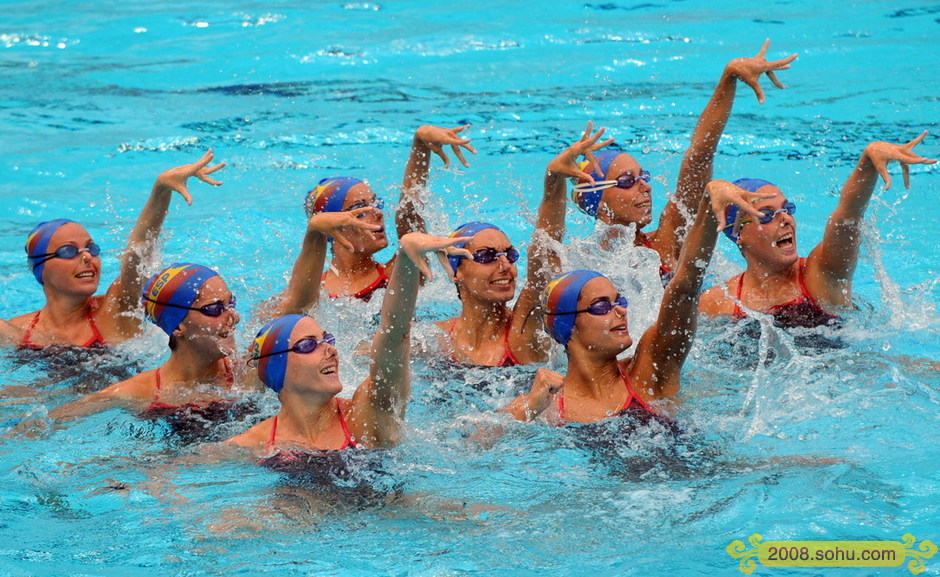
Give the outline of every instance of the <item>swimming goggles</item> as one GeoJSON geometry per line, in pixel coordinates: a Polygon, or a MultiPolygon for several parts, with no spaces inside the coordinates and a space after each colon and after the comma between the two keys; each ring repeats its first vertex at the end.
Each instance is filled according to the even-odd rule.
{"type": "Polygon", "coordinates": [[[614,307],[619,306],[623,308],[628,308],[628,302],[626,298],[622,296],[618,296],[613,302],[606,300],[599,300],[592,303],[585,309],[568,312],[545,312],[545,314],[554,316],[567,315],[572,315],[586,312],[595,316],[603,316],[609,314],[614,307]]]}
{"type": "MultiPolygon", "coordinates": [[[[788,201],[783,204],[782,208],[775,210],[768,208],[764,208],[759,210],[762,216],[757,219],[760,224],[769,224],[778,214],[785,213],[792,216],[796,211],[796,205],[792,202],[788,201]]],[[[745,224],[754,221],[750,217],[741,221],[742,226],[745,224]]],[[[724,226],[726,229],[734,226],[734,224],[724,226]]]]}
{"type": "MultiPolygon", "coordinates": [[[[505,251],[499,252],[494,248],[489,247],[477,250],[473,252],[471,257],[473,261],[481,264],[488,264],[493,262],[501,256],[505,256],[508,262],[512,264],[518,260],[520,255],[517,249],[513,247],[508,247],[505,251]]],[[[459,255],[453,255],[457,258],[464,259],[469,257],[459,255]]]]}
{"type": "Polygon", "coordinates": [[[290,352],[301,354],[309,354],[315,351],[320,344],[324,344],[335,345],[335,336],[329,333],[324,333],[323,337],[320,341],[312,337],[307,337],[300,339],[289,348],[285,350],[273,352],[253,357],[251,360],[256,361],[266,357],[283,354],[290,352]]]}
{"type": "Polygon", "coordinates": [[[147,297],[143,297],[144,300],[159,305],[169,307],[195,311],[199,312],[205,316],[212,317],[220,317],[225,310],[234,310],[236,307],[236,299],[233,294],[229,303],[225,304],[220,301],[215,302],[198,307],[189,307],[161,302],[147,297]]]}
{"type": "Polygon", "coordinates": [[[82,252],[87,252],[93,257],[99,256],[101,252],[100,246],[93,242],[89,242],[85,248],[80,248],[73,245],[62,245],[53,252],[44,254],[33,255],[29,255],[28,258],[33,259],[43,259],[33,264],[34,269],[40,265],[53,258],[60,258],[69,260],[77,257],[82,252]]]}
{"type": "MultiPolygon", "coordinates": [[[[353,204],[344,210],[344,212],[348,212],[363,208],[370,207],[380,210],[384,209],[384,200],[375,196],[371,201],[360,201],[353,204]]],[[[357,214],[357,218],[361,219],[365,217],[367,213],[357,214]]]]}
{"type": "Polygon", "coordinates": [[[581,182],[574,187],[575,190],[581,192],[595,192],[615,187],[625,189],[632,188],[640,179],[649,184],[652,175],[646,170],[641,170],[638,176],[631,173],[626,173],[621,175],[615,180],[595,181],[594,185],[589,182],[581,182]]]}

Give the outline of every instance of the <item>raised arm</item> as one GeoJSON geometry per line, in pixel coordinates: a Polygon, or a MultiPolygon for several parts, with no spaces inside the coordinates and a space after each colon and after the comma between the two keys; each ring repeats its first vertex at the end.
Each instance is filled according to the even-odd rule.
{"type": "MultiPolygon", "coordinates": [[[[353,395],[351,421],[360,426],[364,436],[372,439],[375,446],[391,446],[398,443],[400,429],[410,391],[410,335],[421,273],[428,278],[433,277],[422,255],[471,240],[465,237],[445,238],[432,236],[421,233],[409,233],[400,239],[399,258],[392,272],[383,302],[381,324],[373,339],[371,350],[370,374],[353,395]]],[[[459,254],[470,255],[466,250],[458,250],[459,254]]]]}
{"type": "Polygon", "coordinates": [[[301,250],[296,260],[286,289],[281,300],[271,316],[275,318],[289,314],[305,314],[318,303],[321,290],[321,280],[327,251],[328,237],[352,250],[356,249],[345,233],[351,229],[356,228],[372,231],[381,230],[381,225],[369,223],[362,218],[365,213],[377,211],[375,207],[364,207],[350,211],[317,213],[309,219],[301,250]]]}
{"type": "Polygon", "coordinates": [[[909,188],[909,164],[933,164],[938,161],[918,156],[912,149],[926,137],[927,131],[906,144],[894,144],[880,141],[870,143],[865,149],[842,189],[839,203],[828,220],[823,239],[813,250],[807,260],[805,275],[807,288],[813,296],[825,306],[846,306],[851,304],[852,281],[858,258],[859,247],[861,240],[861,224],[879,175],[885,180],[885,190],[890,189],[892,180],[886,166],[893,161],[901,163],[904,178],[905,188],[909,188]]]}
{"type": "Polygon", "coordinates": [[[712,178],[714,158],[718,144],[728,121],[734,102],[737,81],[741,80],[754,90],[759,103],[763,104],[765,95],[758,81],[763,73],[779,88],[784,88],[775,75],[775,71],[788,69],[796,54],[780,60],[768,62],[764,56],[770,44],[769,38],[754,58],[736,58],[727,64],[711,98],[700,116],[692,135],[690,144],[684,155],[680,170],[674,198],[667,204],[662,215],[657,236],[657,243],[677,259],[682,247],[682,238],[687,222],[686,214],[699,205],[705,187],[712,178]]]}
{"type": "Polygon", "coordinates": [[[104,300],[103,309],[96,318],[96,322],[107,332],[116,332],[126,337],[132,336],[140,331],[141,316],[134,313],[139,305],[141,290],[148,277],[141,271],[141,263],[150,258],[168,211],[172,193],[179,192],[190,206],[193,201],[187,186],[188,178],[195,177],[216,187],[223,183],[212,179],[209,175],[224,167],[224,163],[209,167],[209,163],[213,160],[213,153],[211,149],[197,162],[167,170],[159,175],[131,233],[127,245],[121,258],[120,274],[108,290],[104,300]]]}
{"type": "Polygon", "coordinates": [[[567,179],[573,177],[594,182],[590,175],[579,167],[577,158],[584,156],[599,171],[599,167],[593,153],[611,144],[613,139],[597,143],[606,130],[602,128],[592,135],[592,123],[589,122],[580,140],[561,153],[550,162],[545,173],[543,195],[538,211],[535,228],[529,245],[527,278],[514,307],[509,344],[516,357],[523,363],[544,360],[551,342],[539,329],[541,322],[540,315],[531,314],[538,304],[539,296],[545,287],[560,270],[560,260],[553,244],[562,242],[565,230],[567,179]]]}
{"type": "Polygon", "coordinates": [[[445,168],[449,167],[449,159],[442,147],[449,145],[462,164],[469,168],[461,147],[475,154],[475,149],[469,144],[470,140],[462,137],[458,134],[469,127],[468,125],[451,129],[425,125],[418,128],[415,133],[409,158],[406,164],[396,218],[397,234],[399,238],[410,232],[426,232],[426,226],[417,206],[421,193],[427,188],[431,151],[436,154],[443,160],[445,168]]]}
{"type": "Polygon", "coordinates": [[[642,336],[629,371],[637,393],[647,400],[676,394],[679,389],[679,375],[696,333],[699,295],[707,267],[712,255],[720,226],[724,224],[724,207],[732,202],[757,219],[760,215],[751,202],[764,197],[743,190],[726,181],[715,180],[709,183],[700,201],[696,218],[682,249],[675,276],[667,286],[656,322],[642,336]]]}

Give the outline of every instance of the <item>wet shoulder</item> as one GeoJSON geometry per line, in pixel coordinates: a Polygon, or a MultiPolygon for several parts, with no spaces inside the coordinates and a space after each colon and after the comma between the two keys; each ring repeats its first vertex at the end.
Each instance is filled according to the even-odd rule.
{"type": "Polygon", "coordinates": [[[710,288],[703,292],[700,298],[699,307],[699,312],[713,316],[724,315],[732,315],[734,312],[735,301],[727,295],[732,294],[733,284],[737,277],[733,277],[725,286],[717,285],[710,288]]]}

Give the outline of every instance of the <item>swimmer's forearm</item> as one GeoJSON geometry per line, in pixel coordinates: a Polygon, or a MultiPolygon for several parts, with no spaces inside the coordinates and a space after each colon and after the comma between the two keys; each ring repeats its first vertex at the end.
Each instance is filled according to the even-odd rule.
{"type": "Polygon", "coordinates": [[[321,290],[321,278],[325,262],[327,247],[327,241],[326,236],[310,226],[308,226],[301,249],[292,271],[284,298],[277,306],[275,310],[274,318],[289,314],[304,314],[318,303],[321,290]]]}
{"type": "Polygon", "coordinates": [[[418,210],[418,195],[427,188],[431,150],[427,143],[420,139],[416,134],[413,139],[411,150],[405,169],[396,218],[396,231],[399,238],[410,232],[426,232],[427,227],[424,219],[418,210]]]}

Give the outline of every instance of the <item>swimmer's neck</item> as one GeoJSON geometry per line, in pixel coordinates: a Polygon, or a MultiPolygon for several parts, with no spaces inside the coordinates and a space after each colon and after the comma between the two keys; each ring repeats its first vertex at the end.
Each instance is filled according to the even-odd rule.
{"type": "Polygon", "coordinates": [[[620,362],[614,357],[591,354],[569,354],[567,373],[564,387],[565,395],[583,398],[601,399],[611,396],[612,392],[616,396],[621,395],[622,383],[620,362]]]}
{"type": "Polygon", "coordinates": [[[461,315],[456,319],[453,329],[454,335],[460,334],[460,340],[469,342],[475,346],[504,336],[506,328],[511,321],[512,313],[505,303],[499,302],[485,302],[479,301],[473,302],[466,297],[462,302],[462,308],[461,315]]]}
{"type": "Polygon", "coordinates": [[[631,223],[628,225],[617,225],[617,223],[605,223],[606,227],[602,234],[600,245],[603,250],[612,250],[617,241],[626,237],[633,233],[633,246],[646,246],[649,236],[638,228],[638,223],[631,223]]]}
{"type": "Polygon", "coordinates": [[[335,426],[338,419],[335,405],[338,401],[333,395],[328,396],[318,393],[312,393],[305,395],[285,393],[281,397],[281,408],[278,414],[278,425],[277,436],[283,440],[289,440],[300,441],[314,449],[319,448],[317,442],[320,437],[335,426]]]}
{"type": "Polygon", "coordinates": [[[225,374],[224,364],[220,362],[224,358],[221,354],[213,355],[206,354],[206,352],[189,347],[184,343],[179,343],[178,348],[172,352],[167,360],[160,368],[163,379],[170,383],[191,384],[219,379],[225,374]]]}
{"type": "Polygon", "coordinates": [[[793,264],[782,267],[778,266],[769,266],[754,262],[749,262],[743,274],[746,285],[752,289],[765,293],[770,293],[781,288],[788,288],[798,281],[800,261],[798,258],[793,264]]]}
{"type": "Polygon", "coordinates": [[[330,266],[330,272],[337,276],[338,278],[347,280],[359,278],[366,275],[370,275],[375,272],[377,264],[372,254],[354,253],[346,251],[334,251],[330,266]]]}
{"type": "Polygon", "coordinates": [[[41,315],[44,324],[49,327],[56,327],[84,326],[85,320],[92,311],[93,297],[84,295],[65,294],[46,290],[46,303],[42,309],[41,315]]]}

